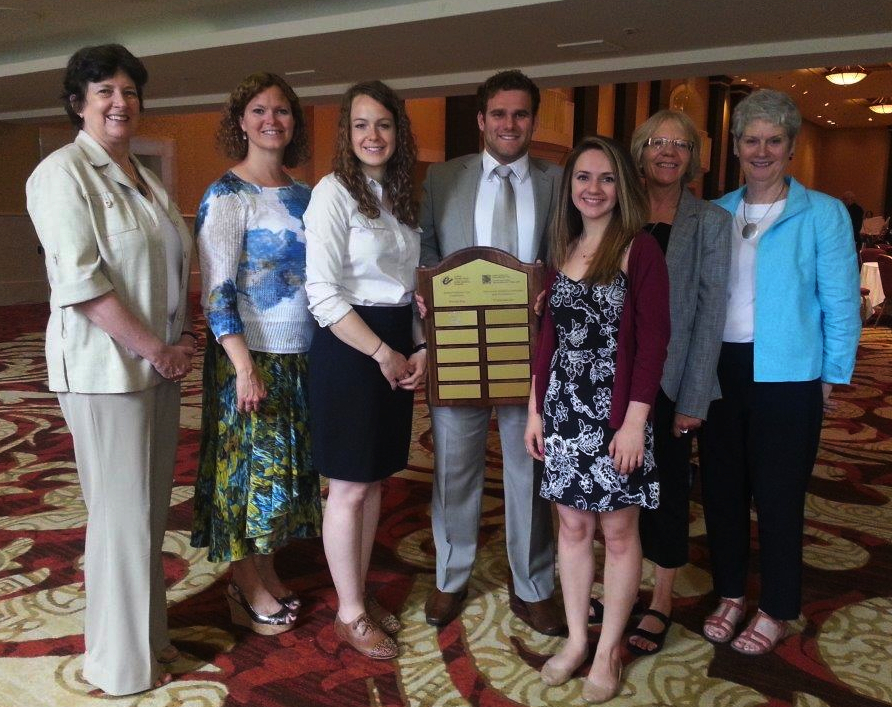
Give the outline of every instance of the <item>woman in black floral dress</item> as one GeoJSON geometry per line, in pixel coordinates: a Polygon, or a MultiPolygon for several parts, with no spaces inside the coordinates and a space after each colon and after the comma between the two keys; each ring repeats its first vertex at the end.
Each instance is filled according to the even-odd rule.
{"type": "Polygon", "coordinates": [[[569,155],[563,176],[559,209],[550,237],[550,271],[547,280],[548,302],[537,347],[526,439],[528,453],[546,463],[540,493],[557,504],[560,526],[558,543],[560,575],[569,632],[567,643],[542,668],[542,678],[549,686],[565,683],[586,658],[589,598],[594,577],[593,539],[599,522],[605,539],[604,598],[605,614],[594,660],[582,690],[584,699],[600,704],[618,694],[621,683],[620,639],[639,587],[642,553],[638,533],[638,509],[658,506],[659,487],[653,456],[653,439],[649,416],[659,385],[669,336],[668,277],[662,252],[651,234],[641,231],[648,214],[647,201],[626,151],[610,139],[595,137],[585,139],[569,155]]]}

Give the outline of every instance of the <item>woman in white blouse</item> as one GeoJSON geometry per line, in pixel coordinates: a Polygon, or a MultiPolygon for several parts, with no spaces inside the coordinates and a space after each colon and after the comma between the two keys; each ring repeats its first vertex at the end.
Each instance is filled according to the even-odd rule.
{"type": "Polygon", "coordinates": [[[318,182],[304,216],[308,248],[306,288],[311,311],[320,326],[310,349],[310,391],[311,435],[315,468],[331,481],[323,523],[323,544],[339,601],[335,625],[336,634],[366,656],[382,660],[397,657],[398,647],[390,635],[400,630],[400,621],[365,593],[365,581],[380,511],[381,481],[407,466],[414,390],[423,383],[426,371],[426,354],[420,324],[411,307],[420,250],[417,208],[411,193],[416,147],[404,106],[393,91],[379,80],[351,86],[342,100],[333,172],[318,182]]]}

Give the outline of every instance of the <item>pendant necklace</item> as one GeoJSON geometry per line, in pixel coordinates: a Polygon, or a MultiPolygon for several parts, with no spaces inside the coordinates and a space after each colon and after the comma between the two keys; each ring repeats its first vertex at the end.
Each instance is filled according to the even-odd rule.
{"type": "Polygon", "coordinates": [[[117,164],[133,183],[139,192],[144,197],[148,198],[148,190],[138,171],[131,161],[127,157],[127,162],[130,166],[130,170],[126,169],[122,163],[118,162],[117,164]]]}
{"type": "Polygon", "coordinates": [[[749,240],[757,236],[759,224],[767,217],[784,192],[787,184],[783,183],[781,189],[776,196],[763,216],[754,222],[749,222],[746,215],[746,210],[747,202],[745,196],[743,200],[743,217],[744,225],[741,233],[743,240],[749,240]]]}

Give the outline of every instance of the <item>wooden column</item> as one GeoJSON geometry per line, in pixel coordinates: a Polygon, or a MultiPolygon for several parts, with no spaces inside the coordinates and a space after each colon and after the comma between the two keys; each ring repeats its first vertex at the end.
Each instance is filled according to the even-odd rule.
{"type": "MultiPolygon", "coordinates": [[[[890,139],[889,148],[889,153],[887,161],[886,188],[884,202],[884,214],[888,216],[892,211],[892,139],[890,139]]],[[[890,138],[892,138],[892,126],[889,128],[890,138]]]]}
{"type": "Polygon", "coordinates": [[[631,136],[636,124],[637,92],[639,87],[634,83],[616,84],[614,111],[614,132],[613,137],[622,144],[628,146],[631,140],[631,136]]]}
{"type": "Polygon", "coordinates": [[[658,111],[669,107],[669,98],[671,85],[669,80],[656,80],[650,82],[649,109],[649,115],[652,115],[658,111]]]}
{"type": "Polygon", "coordinates": [[[481,142],[480,131],[477,124],[477,112],[476,95],[446,97],[445,106],[445,160],[460,156],[479,152],[481,148],[481,142]]]}
{"type": "Polygon", "coordinates": [[[573,131],[573,145],[578,144],[584,137],[596,135],[598,131],[598,118],[599,88],[596,86],[576,87],[573,92],[574,108],[573,131]]]}
{"type": "Polygon", "coordinates": [[[731,117],[736,106],[747,96],[752,92],[752,87],[741,84],[731,86],[729,98],[727,140],[726,162],[727,166],[723,193],[738,188],[741,180],[739,160],[733,151],[733,138],[730,134],[731,124],[731,117]]]}
{"type": "Polygon", "coordinates": [[[703,175],[703,198],[708,200],[716,198],[725,192],[726,179],[722,169],[725,152],[728,145],[727,121],[730,114],[729,107],[730,101],[729,97],[731,82],[730,76],[711,76],[709,80],[709,89],[707,111],[707,132],[712,140],[712,148],[710,156],[709,171],[703,175]]]}

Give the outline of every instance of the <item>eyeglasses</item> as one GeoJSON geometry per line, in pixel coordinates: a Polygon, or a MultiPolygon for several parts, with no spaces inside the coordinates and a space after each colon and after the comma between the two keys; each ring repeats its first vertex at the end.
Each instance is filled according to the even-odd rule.
{"type": "Polygon", "coordinates": [[[671,145],[680,150],[686,150],[692,153],[694,144],[692,141],[680,139],[672,139],[661,137],[652,137],[646,140],[646,145],[647,145],[656,149],[661,149],[670,145],[671,145]]]}

